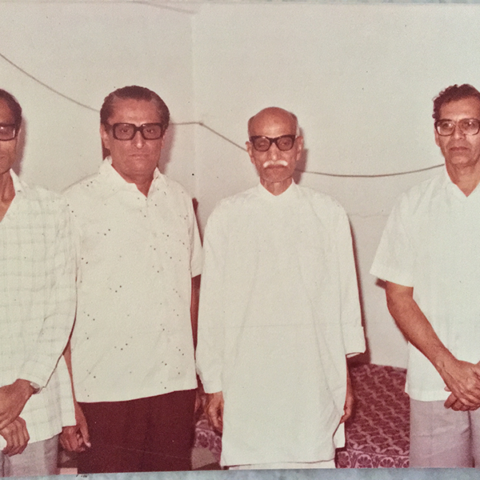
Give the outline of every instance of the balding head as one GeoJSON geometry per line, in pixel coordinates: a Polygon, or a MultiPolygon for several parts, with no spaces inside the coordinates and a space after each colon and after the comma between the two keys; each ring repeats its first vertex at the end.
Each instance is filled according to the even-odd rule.
{"type": "Polygon", "coordinates": [[[297,117],[292,113],[278,107],[269,107],[262,110],[248,120],[248,134],[249,136],[259,135],[258,130],[262,128],[265,123],[277,122],[279,121],[284,122],[288,122],[290,131],[289,134],[299,135],[299,130],[297,117]]]}

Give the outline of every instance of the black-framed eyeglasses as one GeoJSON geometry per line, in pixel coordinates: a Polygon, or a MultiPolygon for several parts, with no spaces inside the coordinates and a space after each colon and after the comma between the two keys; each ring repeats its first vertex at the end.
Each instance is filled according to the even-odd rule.
{"type": "Polygon", "coordinates": [[[115,139],[125,141],[133,139],[137,131],[140,131],[142,136],[146,140],[156,140],[161,138],[164,132],[162,124],[158,123],[148,123],[137,126],[135,124],[127,123],[116,123],[112,125],[106,123],[106,126],[112,129],[113,135],[115,139]]]}
{"type": "Polygon", "coordinates": [[[8,124],[0,123],[0,141],[8,141],[12,140],[17,136],[18,132],[18,130],[15,124],[8,124]]]}
{"type": "Polygon", "coordinates": [[[265,152],[268,151],[273,142],[280,151],[287,151],[291,149],[294,145],[296,139],[296,135],[283,135],[278,137],[273,138],[264,136],[253,136],[249,137],[249,140],[252,144],[254,149],[261,152],[265,152]]]}
{"type": "Polygon", "coordinates": [[[435,128],[437,132],[440,136],[449,136],[453,134],[457,126],[463,134],[468,135],[476,135],[480,130],[480,120],[475,118],[465,118],[467,119],[462,119],[457,122],[447,119],[441,119],[435,122],[435,128]]]}

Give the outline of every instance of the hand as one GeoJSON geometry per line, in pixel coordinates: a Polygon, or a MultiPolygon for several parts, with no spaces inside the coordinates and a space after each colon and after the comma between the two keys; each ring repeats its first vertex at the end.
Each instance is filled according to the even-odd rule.
{"type": "Polygon", "coordinates": [[[2,451],[2,453],[9,456],[20,454],[24,451],[30,438],[26,426],[26,422],[21,417],[17,417],[15,420],[5,427],[0,430],[0,435],[5,439],[7,443],[6,447],[2,451]]]}
{"type": "Polygon", "coordinates": [[[353,389],[348,371],[347,372],[347,383],[346,396],[344,408],[344,413],[340,420],[340,423],[344,423],[352,415],[354,406],[355,400],[353,392],[353,389]]]}
{"type": "Polygon", "coordinates": [[[195,414],[201,409],[203,404],[202,399],[202,394],[200,391],[200,389],[197,389],[196,392],[195,404],[194,408],[194,412],[195,414]]]}
{"type": "Polygon", "coordinates": [[[480,364],[474,364],[453,358],[448,362],[440,372],[447,386],[447,390],[453,393],[445,403],[446,408],[452,408],[455,404],[455,410],[474,410],[480,407],[480,364]],[[460,408],[460,404],[467,408],[460,408]]]}
{"type": "Polygon", "coordinates": [[[223,419],[224,401],[223,394],[221,391],[211,394],[207,394],[207,403],[205,409],[207,416],[210,422],[214,428],[221,433],[223,430],[223,419]]]}
{"type": "Polygon", "coordinates": [[[91,447],[86,419],[81,408],[75,400],[75,409],[76,425],[64,427],[60,436],[60,443],[65,450],[75,452],[82,452],[91,447]]]}
{"type": "Polygon", "coordinates": [[[475,410],[479,407],[468,407],[466,406],[461,402],[452,394],[450,394],[450,395],[445,402],[444,405],[445,408],[450,408],[455,411],[464,411],[475,410]]]}
{"type": "Polygon", "coordinates": [[[28,380],[17,379],[14,383],[0,387],[0,431],[8,425],[12,423],[20,414],[29,398],[33,394],[33,389],[28,380]]]}

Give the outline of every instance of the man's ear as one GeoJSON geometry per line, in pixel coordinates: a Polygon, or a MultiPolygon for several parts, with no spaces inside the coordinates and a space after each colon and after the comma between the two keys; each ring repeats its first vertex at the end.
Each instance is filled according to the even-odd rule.
{"type": "Polygon", "coordinates": [[[439,135],[435,128],[434,130],[435,137],[435,141],[436,145],[440,147],[440,144],[439,135]]]}
{"type": "Polygon", "coordinates": [[[301,160],[304,144],[304,140],[303,136],[298,136],[295,142],[296,144],[297,153],[296,154],[296,163],[297,163],[301,160]]]}
{"type": "Polygon", "coordinates": [[[251,142],[247,141],[246,144],[246,146],[247,152],[250,158],[251,162],[251,163],[255,165],[255,163],[253,155],[253,146],[251,142]]]}
{"type": "Polygon", "coordinates": [[[100,124],[100,134],[102,142],[104,148],[110,150],[110,139],[105,127],[103,124],[100,124]]]}

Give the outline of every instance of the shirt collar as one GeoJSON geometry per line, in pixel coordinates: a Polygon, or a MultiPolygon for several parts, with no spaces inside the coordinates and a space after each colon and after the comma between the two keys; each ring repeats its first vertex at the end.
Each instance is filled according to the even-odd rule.
{"type": "Polygon", "coordinates": [[[19,178],[13,170],[14,169],[10,169],[9,173],[10,173],[13,182],[15,193],[21,192],[24,190],[25,186],[25,185],[19,178]]]}
{"type": "Polygon", "coordinates": [[[480,191],[480,187],[479,185],[473,190],[469,196],[466,196],[461,190],[451,179],[447,171],[446,166],[443,167],[443,172],[442,176],[440,180],[440,184],[441,188],[445,190],[459,199],[464,200],[478,196],[480,191]]]}
{"type": "MultiPolygon", "coordinates": [[[[100,174],[105,177],[114,189],[128,189],[133,191],[138,191],[136,184],[127,182],[116,170],[112,165],[112,160],[110,156],[109,156],[104,159],[101,165],[99,171],[100,174]]],[[[165,183],[165,179],[158,169],[157,167],[154,171],[153,178],[149,193],[154,189],[158,189],[161,184],[165,183]]]]}
{"type": "Polygon", "coordinates": [[[294,180],[292,178],[292,182],[286,190],[279,195],[274,195],[270,192],[260,183],[257,188],[257,190],[262,197],[269,199],[273,201],[283,199],[287,200],[297,195],[298,188],[294,180]]]}

